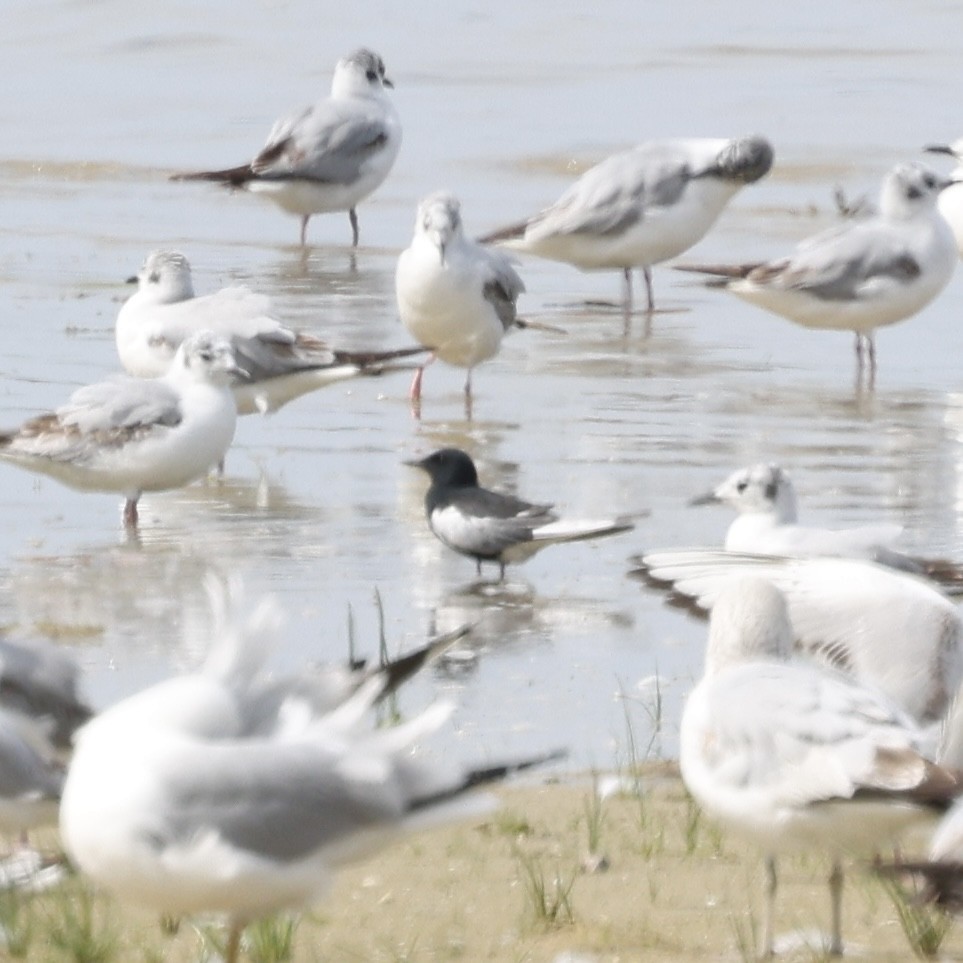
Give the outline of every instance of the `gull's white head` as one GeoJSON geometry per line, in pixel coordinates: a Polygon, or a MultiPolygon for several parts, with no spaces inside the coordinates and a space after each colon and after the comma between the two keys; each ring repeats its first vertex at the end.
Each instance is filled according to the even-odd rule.
{"type": "Polygon", "coordinates": [[[415,237],[421,235],[429,240],[438,251],[441,264],[445,264],[446,249],[452,240],[461,235],[462,225],[460,210],[460,203],[457,198],[445,191],[439,191],[428,196],[419,203],[415,228],[415,237]]]}
{"type": "Polygon", "coordinates": [[[928,168],[918,164],[909,163],[897,165],[884,179],[880,200],[880,211],[884,216],[897,219],[908,220],[934,210],[940,192],[955,182],[950,178],[943,178],[928,168]]]}
{"type": "Polygon", "coordinates": [[[797,511],[794,487],[788,472],[773,463],[759,463],[736,471],[709,493],[692,500],[691,505],[722,503],[734,508],[739,514],[774,514],[778,522],[784,524],[797,522],[797,511]]]}
{"type": "Polygon", "coordinates": [[[379,55],[366,48],[360,48],[340,60],[336,65],[332,81],[331,96],[335,98],[346,97],[384,97],[384,88],[393,88],[393,84],[386,75],[384,62],[379,55]]]}
{"type": "Polygon", "coordinates": [[[179,252],[166,250],[156,250],[149,254],[137,275],[128,279],[128,283],[137,283],[140,298],[158,304],[168,304],[183,301],[194,297],[190,265],[186,257],[179,252]]]}
{"type": "Polygon", "coordinates": [[[711,611],[704,672],[708,677],[734,664],[757,661],[786,661],[792,654],[794,635],[784,595],[771,583],[761,578],[739,577],[729,581],[721,591],[711,611]]]}
{"type": "Polygon", "coordinates": [[[192,380],[205,382],[220,386],[230,386],[237,377],[246,377],[248,373],[238,366],[233,349],[229,341],[211,331],[204,330],[194,334],[182,342],[172,362],[171,372],[186,373],[192,380]]]}

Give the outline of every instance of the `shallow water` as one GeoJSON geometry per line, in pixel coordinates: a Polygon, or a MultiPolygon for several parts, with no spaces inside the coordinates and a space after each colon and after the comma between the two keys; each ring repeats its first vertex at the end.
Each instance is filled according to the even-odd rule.
{"type": "MultiPolygon", "coordinates": [[[[876,392],[854,389],[851,334],[806,332],[660,266],[654,273],[659,312],[647,337],[641,316],[626,335],[619,312],[583,305],[619,296],[619,278],[534,260],[523,261],[525,316],[565,328],[567,333],[517,332],[476,376],[474,418],[464,420],[460,372],[436,364],[426,373],[423,418],[411,418],[405,375],[335,386],[265,419],[243,419],[222,482],[143,499],[140,542],[125,541],[114,496],[80,494],[0,465],[0,618],[21,634],[49,635],[77,651],[98,706],[197,660],[205,645],[204,572],[241,572],[252,596],[273,591],[288,614],[277,663],[344,657],[350,605],[359,648],[373,653],[377,628],[373,592],[380,591],[393,646],[415,645],[432,628],[474,622],[476,659],[437,669],[403,696],[411,710],[441,692],[455,696],[458,752],[474,757],[567,744],[573,766],[611,765],[627,746],[621,691],[644,746],[655,695],[638,680],[660,679],[664,731],[658,747],[671,755],[681,699],[700,666],[704,629],[626,577],[629,556],[646,548],[719,543],[730,518],[723,509],[687,509],[684,503],[750,460],[775,459],[793,471],[806,515],[833,525],[899,520],[912,547],[963,556],[963,396],[959,394],[961,276],[916,319],[880,333],[876,392]],[[512,573],[507,587],[477,591],[472,563],[445,551],[428,532],[421,509],[426,480],[401,462],[450,443],[471,451],[485,481],[578,514],[648,511],[633,535],[546,551],[512,573]]],[[[778,152],[773,175],[739,195],[692,260],[774,255],[832,220],[832,187],[870,195],[891,164],[958,136],[948,97],[960,63],[959,3],[818,1],[797,9],[751,1],[724,10],[708,2],[553,4],[551,14],[455,1],[368,5],[365,13],[303,1],[235,4],[228,18],[214,5],[66,1],[42,14],[26,3],[9,10],[0,44],[8,75],[0,90],[0,205],[0,308],[6,344],[0,363],[0,423],[11,424],[62,401],[72,388],[116,369],[111,329],[129,277],[153,247],[179,247],[192,260],[198,292],[241,281],[273,296],[281,317],[348,347],[404,344],[393,301],[393,264],[410,236],[417,198],[443,186],[459,194],[468,231],[479,234],[553,200],[579,170],[613,151],[648,137],[767,134],[778,152]],[[307,261],[296,246],[297,223],[260,199],[166,180],[171,171],[239,163],[258,147],[275,116],[326,91],[334,61],[362,42],[384,55],[406,131],[401,156],[389,181],[360,210],[362,248],[352,257],[346,216],[315,218],[307,261]]]]}

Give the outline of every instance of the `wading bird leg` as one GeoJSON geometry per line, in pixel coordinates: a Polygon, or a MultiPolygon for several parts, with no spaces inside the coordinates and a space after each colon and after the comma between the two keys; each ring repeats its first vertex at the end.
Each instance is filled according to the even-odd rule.
{"type": "Polygon", "coordinates": [[[623,269],[623,310],[627,323],[631,316],[633,305],[633,289],[631,268],[627,267],[623,269]]]}
{"type": "Polygon", "coordinates": [[[359,243],[359,227],[357,215],[355,208],[353,207],[349,209],[348,215],[352,230],[352,248],[357,248],[359,243]]]}
{"type": "Polygon", "coordinates": [[[765,901],[762,940],[759,950],[760,958],[772,958],[774,951],[774,928],[775,904],[778,885],[776,860],[774,856],[768,856],[765,861],[766,882],[765,889],[765,901]]]}
{"type": "Polygon", "coordinates": [[[136,529],[138,525],[138,511],[137,504],[139,495],[132,498],[128,498],[125,502],[123,513],[123,522],[125,527],[129,529],[136,529]]]}
{"type": "Polygon", "coordinates": [[[841,932],[842,926],[841,919],[842,915],[843,871],[838,860],[834,860],[829,878],[829,883],[831,902],[831,940],[828,952],[832,956],[843,956],[843,944],[841,932]]]}

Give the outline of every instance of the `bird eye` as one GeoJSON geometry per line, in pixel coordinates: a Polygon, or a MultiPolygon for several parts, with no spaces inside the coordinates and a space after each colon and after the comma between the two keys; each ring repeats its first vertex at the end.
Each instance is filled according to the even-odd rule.
{"type": "Polygon", "coordinates": [[[372,70],[368,70],[366,73],[366,77],[369,82],[373,82],[378,79],[378,75],[376,71],[372,70]]]}
{"type": "Polygon", "coordinates": [[[736,486],[737,492],[741,493],[745,491],[748,486],[748,482],[745,480],[740,480],[736,486]]]}
{"type": "Polygon", "coordinates": [[[907,198],[912,199],[917,199],[921,197],[923,193],[921,190],[913,186],[908,186],[906,192],[907,198]]]}
{"type": "Polygon", "coordinates": [[[160,273],[157,271],[151,271],[148,276],[148,281],[151,283],[158,283],[160,279],[160,273]]]}

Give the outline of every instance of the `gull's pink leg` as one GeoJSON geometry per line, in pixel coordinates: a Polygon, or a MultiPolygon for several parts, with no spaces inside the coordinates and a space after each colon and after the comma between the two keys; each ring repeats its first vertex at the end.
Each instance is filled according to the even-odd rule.
{"type": "Polygon", "coordinates": [[[423,373],[425,368],[435,359],[435,355],[431,354],[421,366],[416,371],[409,390],[409,400],[413,402],[419,402],[421,398],[421,392],[423,373]]]}

